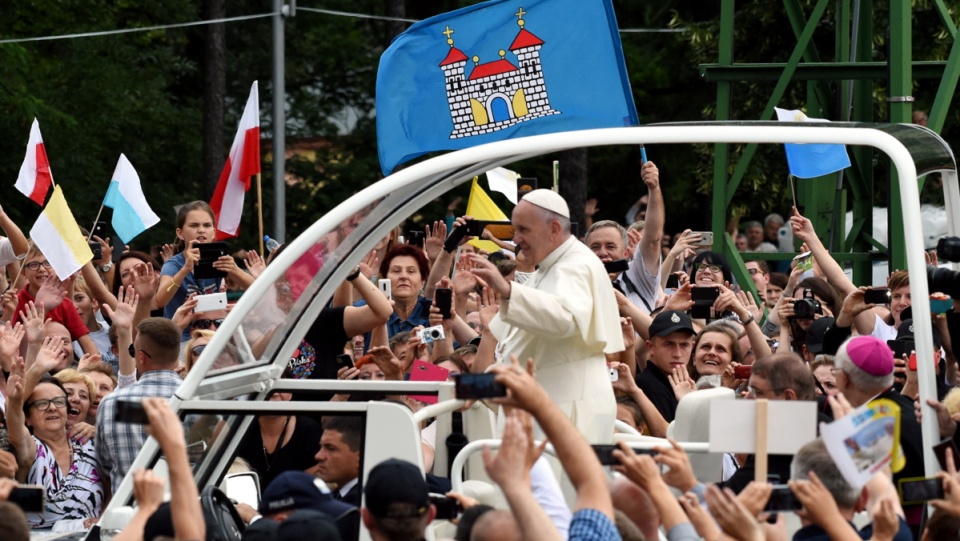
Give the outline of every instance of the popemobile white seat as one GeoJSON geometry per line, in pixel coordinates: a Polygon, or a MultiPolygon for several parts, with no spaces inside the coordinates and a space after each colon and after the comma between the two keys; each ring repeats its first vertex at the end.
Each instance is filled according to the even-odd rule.
{"type": "MultiPolygon", "coordinates": [[[[667,431],[667,436],[675,441],[682,442],[709,442],[711,404],[716,400],[735,400],[735,392],[731,389],[723,387],[711,389],[706,389],[690,393],[683,397],[678,405],[674,421],[669,424],[667,431]]],[[[723,471],[723,453],[690,453],[689,457],[697,479],[705,483],[713,483],[722,481],[723,471]]]]}

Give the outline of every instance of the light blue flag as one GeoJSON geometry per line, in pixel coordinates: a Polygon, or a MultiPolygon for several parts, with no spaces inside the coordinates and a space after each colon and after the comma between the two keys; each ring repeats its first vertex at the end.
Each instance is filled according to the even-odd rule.
{"type": "MultiPolygon", "coordinates": [[[[790,174],[798,178],[814,178],[822,176],[850,167],[851,163],[844,145],[830,144],[784,144],[790,174]]],[[[801,111],[775,108],[779,121],[790,122],[830,122],[823,119],[810,119],[801,111]]]]}
{"type": "Polygon", "coordinates": [[[562,131],[635,125],[639,123],[625,66],[613,7],[610,0],[492,0],[418,22],[395,39],[380,59],[376,89],[378,149],[382,171],[387,175],[399,164],[429,152],[460,149],[499,140],[562,131]]]}
{"type": "Polygon", "coordinates": [[[113,209],[112,226],[116,234],[126,244],[138,235],[160,221],[159,217],[153,212],[146,200],[141,187],[139,176],[125,155],[121,154],[119,161],[103,201],[103,205],[113,209]]]}

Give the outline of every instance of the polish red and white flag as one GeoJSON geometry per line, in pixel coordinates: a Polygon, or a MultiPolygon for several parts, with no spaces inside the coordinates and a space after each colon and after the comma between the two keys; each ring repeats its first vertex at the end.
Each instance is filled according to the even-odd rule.
{"type": "Polygon", "coordinates": [[[256,80],[252,85],[250,93],[242,115],[236,135],[210,204],[214,212],[218,239],[236,237],[242,216],[245,193],[250,188],[252,176],[260,173],[260,140],[258,84],[256,80]]]}
{"type": "Polygon", "coordinates": [[[47,194],[52,184],[52,176],[49,163],[40,131],[38,121],[34,119],[31,128],[25,156],[15,186],[19,191],[42,207],[47,194]]]}

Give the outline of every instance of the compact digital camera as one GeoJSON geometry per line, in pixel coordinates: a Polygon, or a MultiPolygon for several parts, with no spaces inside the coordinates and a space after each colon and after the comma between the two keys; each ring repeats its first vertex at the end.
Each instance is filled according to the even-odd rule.
{"type": "Polygon", "coordinates": [[[442,327],[438,325],[438,326],[429,327],[422,329],[418,332],[418,336],[424,344],[426,344],[445,339],[445,334],[442,327]]]}

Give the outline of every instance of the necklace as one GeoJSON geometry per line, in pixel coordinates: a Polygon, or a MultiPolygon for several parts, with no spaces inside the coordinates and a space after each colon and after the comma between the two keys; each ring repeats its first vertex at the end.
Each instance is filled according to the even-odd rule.
{"type": "Polygon", "coordinates": [[[262,447],[262,449],[266,465],[267,471],[270,471],[273,457],[281,447],[290,418],[290,416],[287,416],[284,423],[283,427],[280,432],[273,453],[268,453],[264,444],[262,447]]]}

